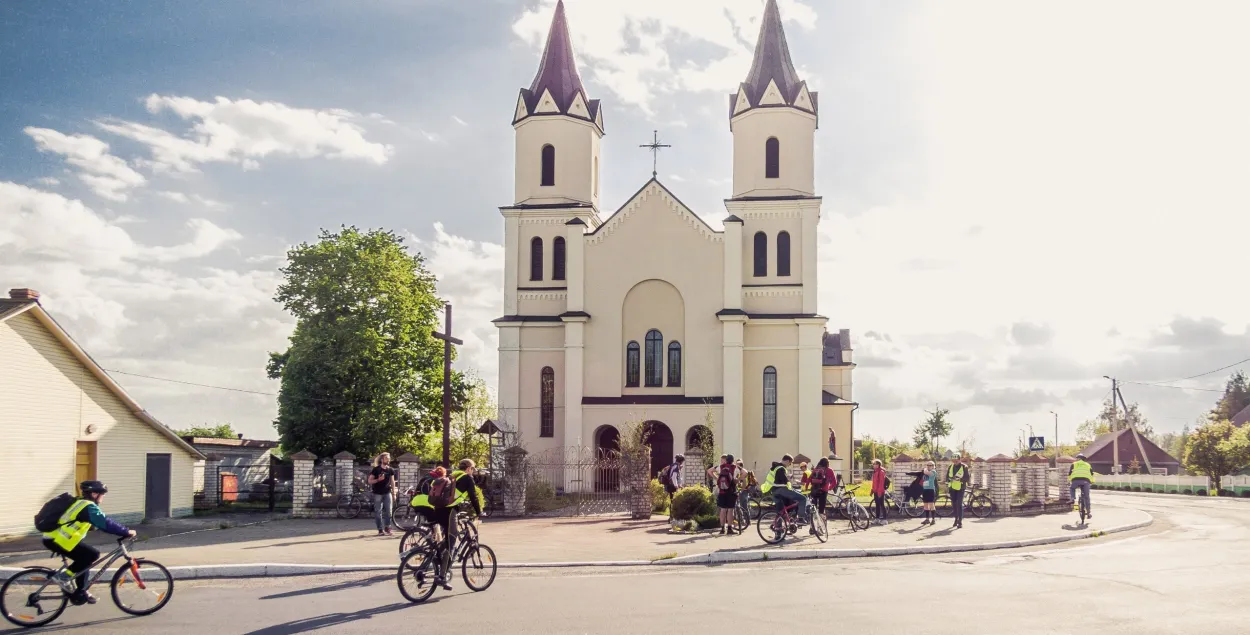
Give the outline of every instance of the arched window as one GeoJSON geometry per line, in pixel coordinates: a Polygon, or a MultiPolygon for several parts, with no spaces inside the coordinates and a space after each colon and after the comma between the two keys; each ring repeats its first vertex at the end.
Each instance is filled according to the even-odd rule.
{"type": "Polygon", "coordinates": [[[555,173],[556,169],[555,152],[554,146],[548,144],[543,146],[541,153],[541,186],[555,186],[555,173]]]}
{"type": "Polygon", "coordinates": [[[777,138],[771,137],[766,141],[765,158],[766,178],[779,178],[779,142],[777,138]]]}
{"type": "Polygon", "coordinates": [[[681,344],[675,341],[668,344],[668,387],[680,387],[682,379],[682,371],[681,344]]]}
{"type": "Polygon", "coordinates": [[[626,387],[638,387],[640,384],[640,345],[635,341],[631,341],[627,344],[626,357],[626,387]]]}
{"type": "Polygon", "coordinates": [[[663,340],[662,335],[658,330],[652,329],[646,334],[645,341],[646,364],[645,373],[645,387],[661,387],[663,380],[663,340]]]}
{"type": "Polygon", "coordinates": [[[531,281],[541,281],[543,278],[543,240],[539,237],[534,237],[531,241],[531,281]]]}
{"type": "Polygon", "coordinates": [[[754,277],[763,277],[767,276],[767,236],[763,231],[755,233],[754,238],[753,258],[754,266],[754,277]]]}
{"type": "Polygon", "coordinates": [[[777,434],[777,375],[775,367],[769,366],[764,369],[763,376],[763,438],[775,438],[777,434]]]}
{"type": "Polygon", "coordinates": [[[776,276],[789,276],[791,268],[790,251],[790,237],[789,233],[785,231],[780,231],[777,237],[777,261],[776,276]]]}
{"type": "Polygon", "coordinates": [[[554,432],[555,382],[554,371],[551,367],[544,367],[541,372],[541,410],[540,437],[554,437],[554,432]]]}
{"type": "Polygon", "coordinates": [[[565,280],[566,257],[565,240],[563,237],[555,237],[553,244],[553,280],[561,281],[565,280]]]}

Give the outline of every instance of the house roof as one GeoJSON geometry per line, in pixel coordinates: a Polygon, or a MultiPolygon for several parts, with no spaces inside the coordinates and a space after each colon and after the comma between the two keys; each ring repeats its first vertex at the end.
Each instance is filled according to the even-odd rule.
{"type": "Polygon", "coordinates": [[[846,338],[843,337],[844,332],[831,333],[827,331],[823,334],[822,343],[823,347],[822,356],[822,366],[849,366],[850,362],[843,362],[842,351],[850,349],[849,335],[849,331],[845,332],[846,338]]]}
{"type": "Polygon", "coordinates": [[[1136,434],[1147,456],[1142,457],[1138,450],[1137,443],[1134,439],[1134,430],[1130,428],[1123,429],[1099,435],[1094,441],[1081,451],[1090,463],[1112,463],[1114,459],[1113,442],[1119,438],[1119,464],[1127,464],[1135,458],[1144,463],[1144,458],[1149,458],[1149,462],[1153,465],[1179,465],[1179,461],[1151,441],[1144,435],[1136,434]]]}
{"type": "Polygon", "coordinates": [[[1250,404],[1247,407],[1243,409],[1232,418],[1232,423],[1237,426],[1241,426],[1250,423],[1250,404]]]}
{"type": "Polygon", "coordinates": [[[271,449],[280,446],[278,441],[231,438],[202,437],[184,436],[180,436],[183,440],[192,445],[201,445],[223,447],[240,447],[264,449],[271,449]]]}
{"type": "Polygon", "coordinates": [[[36,300],[0,300],[0,322],[5,322],[23,313],[30,312],[71,354],[139,419],[171,442],[197,459],[205,459],[204,455],[183,440],[175,433],[156,419],[139,405],[68,333],[36,300]],[[22,306],[14,306],[20,302],[22,306]]]}

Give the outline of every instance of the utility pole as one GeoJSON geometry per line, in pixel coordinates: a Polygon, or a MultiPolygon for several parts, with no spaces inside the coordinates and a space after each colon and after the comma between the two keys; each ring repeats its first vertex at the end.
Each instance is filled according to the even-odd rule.
{"type": "Polygon", "coordinates": [[[1053,442],[1054,448],[1054,459],[1052,467],[1058,467],[1057,460],[1060,455],[1060,448],[1058,428],[1058,414],[1053,411],[1049,411],[1054,417],[1054,430],[1055,434],[1053,442]]]}
{"type": "MultiPolygon", "coordinates": [[[[1118,412],[1116,402],[1118,391],[1118,381],[1114,378],[1105,375],[1104,378],[1109,379],[1112,383],[1111,399],[1112,405],[1111,432],[1114,433],[1118,431],[1117,426],[1118,412]]],[[[1113,450],[1112,473],[1119,474],[1118,435],[1113,435],[1113,450]]]]}

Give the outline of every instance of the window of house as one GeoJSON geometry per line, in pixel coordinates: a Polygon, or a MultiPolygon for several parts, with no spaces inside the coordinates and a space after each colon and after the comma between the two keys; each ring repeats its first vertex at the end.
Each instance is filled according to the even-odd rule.
{"type": "Polygon", "coordinates": [[[627,344],[626,357],[626,387],[638,387],[640,383],[640,345],[635,341],[631,341],[627,344]]]}
{"type": "Polygon", "coordinates": [[[763,277],[767,276],[767,235],[761,231],[754,235],[753,257],[754,267],[754,277],[763,277]]]}
{"type": "Polygon", "coordinates": [[[777,237],[777,276],[789,276],[791,271],[790,248],[790,237],[789,233],[785,231],[780,231],[777,237]]]}
{"type": "Polygon", "coordinates": [[[647,334],[645,338],[646,356],[646,368],[645,387],[661,387],[663,380],[663,340],[662,335],[658,330],[652,329],[647,334]]]}
{"type": "Polygon", "coordinates": [[[544,367],[541,372],[541,414],[540,437],[554,437],[554,415],[555,399],[554,395],[555,389],[554,370],[550,367],[544,367]]]}
{"type": "Polygon", "coordinates": [[[565,280],[566,256],[565,239],[562,237],[555,237],[553,244],[553,280],[561,281],[565,280]]]}
{"type": "Polygon", "coordinates": [[[779,142],[777,138],[773,137],[766,141],[765,157],[766,169],[766,178],[779,178],[779,142]]]}
{"type": "Polygon", "coordinates": [[[555,186],[555,150],[554,146],[548,144],[543,146],[541,153],[541,186],[555,186]]]}
{"type": "Polygon", "coordinates": [[[543,278],[543,240],[539,237],[534,237],[531,241],[531,281],[541,281],[543,278]]]}
{"type": "Polygon", "coordinates": [[[775,367],[769,366],[764,369],[763,378],[763,438],[775,438],[777,434],[777,375],[775,367]]]}
{"type": "Polygon", "coordinates": [[[674,341],[669,343],[668,348],[668,386],[673,387],[680,387],[682,379],[682,366],[681,347],[680,343],[674,341]]]}

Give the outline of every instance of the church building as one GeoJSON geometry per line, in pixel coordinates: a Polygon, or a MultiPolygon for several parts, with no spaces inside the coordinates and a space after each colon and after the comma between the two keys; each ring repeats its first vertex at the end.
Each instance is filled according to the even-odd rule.
{"type": "Polygon", "coordinates": [[[820,103],[794,69],[776,2],[768,0],[750,70],[729,100],[727,116],[733,140],[733,184],[722,229],[713,228],[687,207],[674,192],[654,177],[606,218],[600,200],[600,158],[605,128],[602,102],[589,97],[579,78],[562,0],[557,5],[536,78],[521,91],[515,107],[515,202],[501,209],[505,226],[504,315],[494,321],[499,331],[499,409],[503,426],[517,432],[531,454],[565,446],[614,450],[622,423],[643,420],[649,425],[653,473],[691,446],[700,434],[712,433],[716,448],[762,470],[786,453],[814,458],[836,454],[835,468],[849,475],[853,429],[852,356],[848,330],[830,332],[818,308],[818,227],[822,200],[814,189],[814,144],[820,103]]]}

